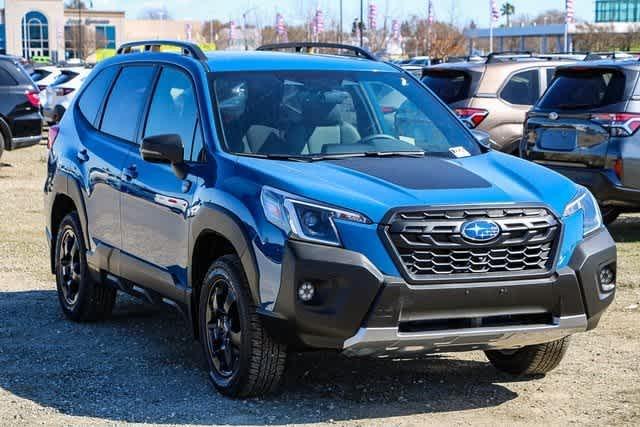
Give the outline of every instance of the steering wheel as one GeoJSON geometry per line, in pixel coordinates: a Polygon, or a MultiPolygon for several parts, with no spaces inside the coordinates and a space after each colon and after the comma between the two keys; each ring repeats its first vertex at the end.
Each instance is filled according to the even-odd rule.
{"type": "Polygon", "coordinates": [[[385,134],[376,134],[365,137],[358,142],[360,144],[367,144],[374,140],[379,139],[383,139],[392,140],[397,142],[399,140],[398,139],[392,136],[385,134]]]}

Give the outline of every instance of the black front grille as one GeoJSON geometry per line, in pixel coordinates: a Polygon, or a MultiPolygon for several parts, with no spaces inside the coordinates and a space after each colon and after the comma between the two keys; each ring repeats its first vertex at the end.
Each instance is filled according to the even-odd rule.
{"type": "Polygon", "coordinates": [[[453,277],[497,275],[502,276],[514,276],[548,272],[552,269],[560,225],[553,215],[545,208],[510,208],[417,210],[393,213],[385,232],[397,259],[409,278],[416,281],[433,279],[448,275],[453,277]],[[493,240],[485,243],[472,242],[463,237],[461,231],[464,224],[474,220],[492,220],[500,227],[500,235],[493,240]]]}

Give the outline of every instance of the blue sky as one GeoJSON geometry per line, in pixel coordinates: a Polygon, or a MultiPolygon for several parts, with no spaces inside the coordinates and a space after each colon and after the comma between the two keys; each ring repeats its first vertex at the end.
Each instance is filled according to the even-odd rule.
{"type": "MultiPolygon", "coordinates": [[[[264,23],[272,22],[276,9],[284,14],[287,21],[292,22],[304,16],[303,10],[309,10],[318,4],[331,17],[337,17],[339,0],[93,0],[95,9],[110,9],[125,10],[130,18],[135,18],[144,7],[165,5],[174,18],[202,19],[213,17],[223,20],[234,19],[239,22],[243,12],[257,6],[257,8],[248,14],[248,21],[260,20],[264,23]]],[[[458,24],[462,25],[473,19],[482,26],[489,25],[489,0],[432,0],[437,18],[449,22],[452,15],[457,18],[458,24]]],[[[401,18],[413,14],[426,16],[427,0],[374,0],[378,7],[378,14],[381,18],[385,13],[392,18],[401,18]]],[[[511,0],[516,9],[516,14],[524,13],[532,15],[551,8],[563,9],[565,0],[511,0]]],[[[575,0],[577,18],[592,20],[594,12],[594,0],[575,0]]],[[[343,0],[344,8],[344,19],[347,24],[359,14],[359,0],[343,0]]],[[[505,0],[498,0],[499,5],[505,0]]],[[[369,0],[364,0],[366,5],[369,0]]]]}

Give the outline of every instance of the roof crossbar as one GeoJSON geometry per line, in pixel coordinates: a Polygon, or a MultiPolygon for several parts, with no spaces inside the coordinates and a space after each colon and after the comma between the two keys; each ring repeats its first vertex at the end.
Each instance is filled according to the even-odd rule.
{"type": "Polygon", "coordinates": [[[266,44],[257,48],[258,51],[295,50],[296,53],[308,53],[313,49],[320,49],[322,48],[327,49],[346,50],[352,52],[354,56],[363,58],[374,61],[378,61],[378,59],[365,49],[356,46],[336,43],[314,42],[289,42],[287,43],[266,44]]]}
{"type": "Polygon", "coordinates": [[[160,52],[160,48],[163,46],[168,46],[180,48],[182,50],[182,54],[186,56],[190,56],[199,61],[203,62],[207,61],[207,57],[201,49],[200,47],[195,44],[190,42],[171,40],[142,40],[122,44],[117,51],[118,56],[119,55],[140,52],[135,48],[141,48],[141,52],[160,52]]]}

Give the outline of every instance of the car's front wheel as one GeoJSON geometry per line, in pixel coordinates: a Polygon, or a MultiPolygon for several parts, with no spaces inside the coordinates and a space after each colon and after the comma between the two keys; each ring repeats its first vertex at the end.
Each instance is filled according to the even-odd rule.
{"type": "Polygon", "coordinates": [[[220,258],[212,264],[206,275],[202,285],[199,303],[199,314],[200,336],[211,379],[216,387],[222,394],[233,397],[245,397],[265,395],[277,388],[283,375],[286,358],[286,346],[275,341],[263,327],[250,294],[248,284],[238,256],[229,255],[220,258]]]}
{"type": "Polygon", "coordinates": [[[566,337],[552,342],[528,346],[515,350],[496,350],[486,351],[485,353],[491,364],[499,370],[513,375],[526,376],[544,375],[557,367],[563,358],[569,345],[569,337],[566,337]]]}
{"type": "Polygon", "coordinates": [[[115,303],[117,290],[93,280],[90,275],[86,261],[86,250],[79,218],[75,211],[64,217],[59,226],[55,244],[55,272],[58,297],[63,313],[70,319],[76,321],[91,321],[104,319],[110,316],[115,303]]]}

